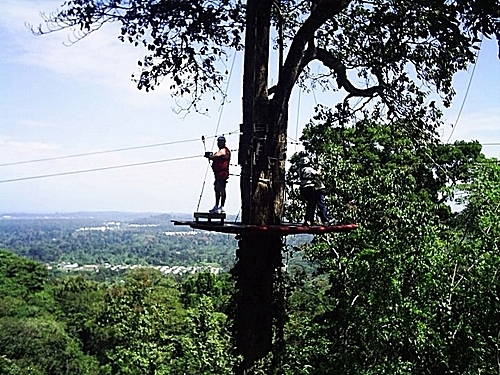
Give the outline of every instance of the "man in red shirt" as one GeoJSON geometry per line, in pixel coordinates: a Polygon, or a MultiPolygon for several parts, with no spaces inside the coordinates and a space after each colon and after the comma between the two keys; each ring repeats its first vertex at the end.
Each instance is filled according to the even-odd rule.
{"type": "Polygon", "coordinates": [[[226,140],[224,136],[220,136],[217,140],[217,144],[219,149],[216,153],[210,154],[207,156],[212,162],[212,168],[214,172],[215,179],[214,186],[216,203],[213,209],[208,212],[213,213],[225,213],[224,206],[226,199],[226,186],[229,175],[229,168],[231,152],[226,146],[226,140]]]}

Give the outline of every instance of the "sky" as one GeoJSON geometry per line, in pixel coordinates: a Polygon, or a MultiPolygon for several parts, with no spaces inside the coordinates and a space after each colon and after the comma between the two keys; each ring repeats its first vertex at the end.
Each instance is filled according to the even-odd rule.
{"type": "MultiPolygon", "coordinates": [[[[50,12],[56,10],[64,0],[0,0],[0,214],[15,213],[58,213],[85,211],[124,211],[131,212],[184,213],[209,210],[214,205],[213,176],[203,155],[204,150],[215,150],[214,136],[224,134],[233,153],[232,165],[236,164],[241,110],[242,54],[231,55],[227,63],[232,69],[226,86],[229,100],[223,105],[210,99],[203,103],[209,110],[208,114],[178,112],[179,103],[170,97],[167,79],[153,92],[139,91],[130,76],[138,71],[137,61],[144,55],[144,50],[118,41],[118,25],[108,25],[75,44],[67,46],[71,33],[67,30],[40,36],[31,35],[25,23],[37,26],[42,22],[40,11],[50,12]],[[52,159],[35,162],[26,161],[52,159]]],[[[484,147],[483,152],[490,157],[500,157],[500,65],[496,40],[484,40],[476,68],[459,74],[453,82],[457,93],[451,108],[445,112],[446,125],[440,132],[443,141],[462,139],[498,144],[484,147]]],[[[296,89],[291,99],[289,136],[295,140],[312,115],[315,103],[327,103],[332,98],[319,93],[307,94],[296,89]]],[[[231,176],[228,185],[227,213],[234,215],[240,213],[239,176],[231,176]]],[[[301,146],[290,144],[288,157],[301,146]]],[[[233,165],[230,173],[239,174],[239,166],[233,165]]]]}

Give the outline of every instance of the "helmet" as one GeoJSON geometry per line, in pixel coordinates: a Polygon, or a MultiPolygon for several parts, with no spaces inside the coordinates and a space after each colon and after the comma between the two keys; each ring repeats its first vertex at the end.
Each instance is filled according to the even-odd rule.
{"type": "Polygon", "coordinates": [[[299,159],[299,165],[304,166],[310,165],[311,163],[311,161],[309,157],[305,156],[299,159]]]}
{"type": "Polygon", "coordinates": [[[226,138],[224,136],[220,136],[217,138],[217,142],[224,142],[224,143],[226,142],[226,138]]]}

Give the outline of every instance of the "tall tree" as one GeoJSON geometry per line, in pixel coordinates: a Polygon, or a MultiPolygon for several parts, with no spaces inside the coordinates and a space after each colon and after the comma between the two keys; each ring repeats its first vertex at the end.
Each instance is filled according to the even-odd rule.
{"type": "Polygon", "coordinates": [[[53,295],[53,285],[47,271],[42,265],[31,260],[21,258],[4,250],[0,251],[0,373],[13,375],[36,374],[73,374],[92,375],[98,373],[98,366],[96,361],[82,351],[78,338],[72,335],[66,324],[55,317],[53,313],[58,310],[58,305],[53,295]]]}
{"type": "Polygon", "coordinates": [[[315,288],[304,289],[294,296],[295,308],[287,328],[286,373],[308,373],[307,367],[314,363],[314,374],[421,374],[432,373],[449,374],[494,371],[497,345],[490,332],[498,332],[498,299],[493,291],[497,288],[495,268],[499,259],[495,220],[498,203],[498,165],[489,163],[486,169],[476,162],[483,160],[480,144],[476,142],[448,144],[424,142],[416,136],[410,137],[402,131],[405,123],[383,124],[365,118],[349,129],[342,127],[329,112],[325,112],[317,124],[306,127],[303,137],[309,151],[314,153],[325,167],[325,178],[328,182],[332,214],[342,220],[355,219],[361,228],[353,234],[317,237],[306,249],[307,258],[315,262],[317,273],[315,288]],[[458,214],[452,211],[449,204],[457,187],[467,192],[466,209],[458,214]],[[303,367],[303,372],[287,371],[303,367]]]}
{"type": "Polygon", "coordinates": [[[178,292],[173,286],[172,280],[164,278],[158,270],[138,269],[128,273],[124,282],[110,288],[104,296],[105,301],[104,307],[95,318],[95,322],[91,322],[92,330],[89,335],[91,342],[90,349],[99,361],[103,373],[118,374],[139,374],[176,373],[170,371],[178,355],[178,333],[183,332],[185,324],[184,320],[185,312],[182,308],[178,292]]]}
{"type": "MultiPolygon", "coordinates": [[[[482,35],[489,38],[500,30],[500,6],[496,0],[475,1],[471,0],[403,0],[399,1],[379,0],[368,1],[360,0],[247,0],[245,4],[240,0],[67,0],[59,11],[45,16],[47,28],[37,30],[42,33],[68,28],[75,30],[77,38],[97,30],[106,22],[118,21],[122,26],[120,39],[145,47],[149,52],[140,65],[143,71],[137,79],[138,88],[153,89],[165,75],[171,78],[171,90],[174,95],[188,95],[191,99],[191,108],[195,108],[202,95],[208,92],[224,94],[220,87],[226,73],[223,62],[228,49],[243,49],[242,36],[245,29],[245,61],[243,83],[243,111],[238,163],[242,166],[241,184],[242,218],[244,223],[259,224],[277,224],[282,219],[286,152],[288,107],[291,92],[297,84],[312,88],[318,87],[342,91],[345,95],[339,110],[343,118],[352,115],[351,100],[360,97],[363,105],[370,101],[389,118],[412,114],[415,105],[436,114],[436,108],[422,106],[432,86],[448,105],[453,96],[452,76],[473,61],[482,35]],[[276,85],[269,87],[269,58],[273,25],[278,29],[274,43],[280,51],[286,51],[276,85]],[[315,64],[324,67],[322,71],[315,69],[315,64]]],[[[236,322],[238,347],[250,363],[266,354],[271,347],[273,278],[281,258],[281,239],[277,237],[242,236],[240,240],[238,254],[239,261],[235,269],[240,295],[236,322]]],[[[417,124],[424,131],[429,130],[427,124],[421,122],[417,124]]]]}

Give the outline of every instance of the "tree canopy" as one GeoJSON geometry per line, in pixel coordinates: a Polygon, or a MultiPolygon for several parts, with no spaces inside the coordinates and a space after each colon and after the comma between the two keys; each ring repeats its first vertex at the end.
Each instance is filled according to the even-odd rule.
{"type": "Polygon", "coordinates": [[[410,97],[420,102],[429,91],[428,86],[422,86],[419,81],[434,86],[448,105],[454,93],[452,78],[457,71],[464,70],[473,60],[483,37],[490,38],[500,31],[500,5],[495,1],[456,0],[452,1],[401,1],[395,2],[384,0],[367,1],[313,0],[250,1],[210,0],[182,1],[174,0],[70,0],[63,3],[59,11],[43,14],[45,25],[36,30],[38,34],[69,28],[73,30],[74,41],[80,39],[109,22],[118,22],[121,26],[120,40],[145,48],[146,54],[143,60],[138,62],[143,72],[136,78],[139,88],[152,89],[168,76],[173,95],[190,95],[194,103],[205,93],[214,91],[223,95],[221,84],[228,73],[224,63],[231,50],[240,50],[244,47],[242,37],[246,22],[245,11],[251,3],[271,9],[268,22],[272,22],[277,30],[272,41],[273,47],[287,52],[277,85],[269,90],[286,102],[289,93],[299,78],[302,85],[308,89],[318,87],[335,90],[344,89],[348,97],[378,97],[391,111],[398,112],[411,109],[410,97]],[[312,62],[320,62],[325,69],[319,72],[311,67],[312,62]]]}
{"type": "MultiPolygon", "coordinates": [[[[317,275],[296,288],[290,306],[290,319],[286,327],[287,345],[283,355],[289,374],[307,374],[310,367],[315,374],[431,374],[435,373],[450,374],[496,371],[496,355],[499,307],[497,293],[498,236],[494,235],[498,227],[492,219],[498,205],[498,163],[481,155],[481,146],[476,142],[421,144],[417,139],[401,136],[401,124],[390,125],[365,119],[350,128],[343,128],[327,114],[307,128],[303,137],[308,149],[324,167],[331,212],[339,220],[355,220],[360,226],[359,230],[349,235],[333,235],[318,237],[304,248],[305,254],[316,265],[317,275]],[[459,198],[460,210],[451,210],[450,203],[459,198]]],[[[289,214],[300,214],[301,203],[292,198],[289,214]]]]}

